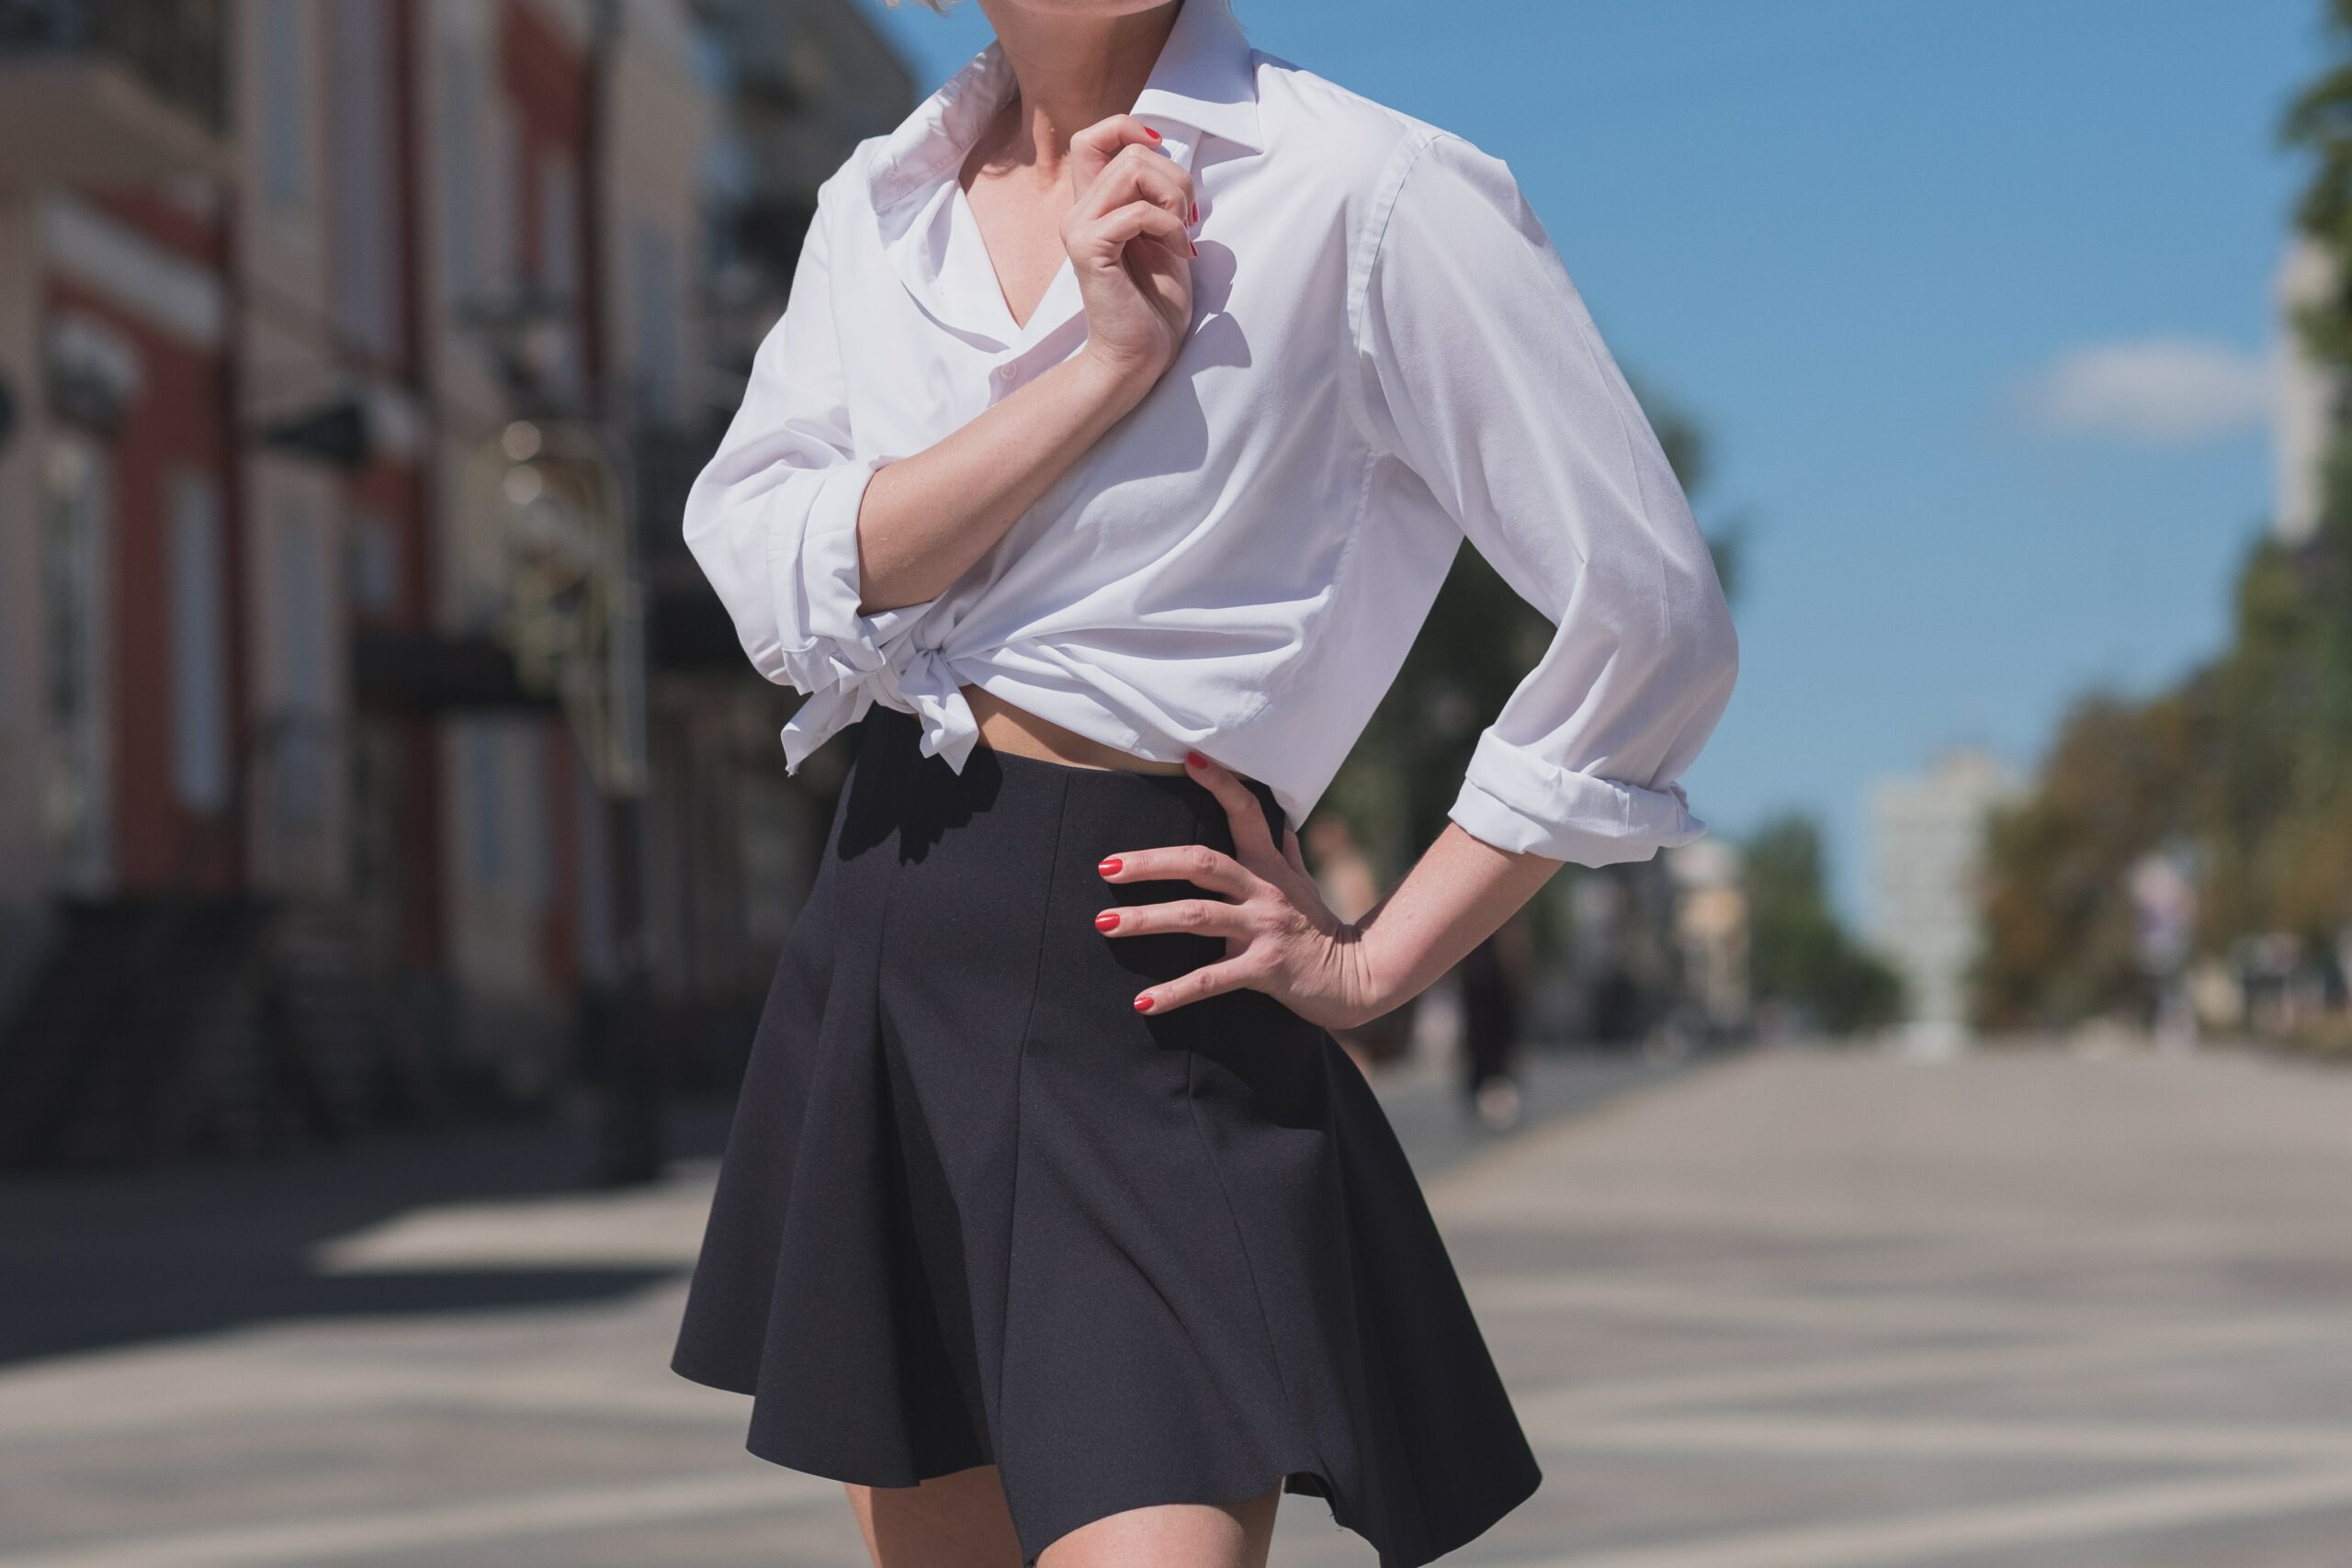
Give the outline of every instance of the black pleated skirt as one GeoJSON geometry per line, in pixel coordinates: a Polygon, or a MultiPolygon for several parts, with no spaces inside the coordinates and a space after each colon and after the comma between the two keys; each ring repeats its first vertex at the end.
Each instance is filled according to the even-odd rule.
{"type": "MultiPolygon", "coordinates": [[[[1152,1017],[1133,1010],[1136,992],[1224,955],[1223,938],[1188,932],[1107,937],[1091,921],[1109,906],[1205,895],[1190,882],[1105,883],[1095,868],[1106,855],[1174,842],[1234,847],[1223,807],[1191,777],[1079,767],[977,747],[961,774],[920,750],[914,716],[876,705],[862,722],[820,871],[782,955],[742,1087],[672,1365],[686,1379],[752,1395],[747,1449],[794,1471],[887,1488],[994,1462],[1026,1558],[1092,1519],[1150,1504],[1239,1502],[1275,1485],[1317,1497],[1376,1548],[1383,1568],[1416,1568],[1474,1538],[1532,1493],[1541,1476],[1407,1159],[1363,1077],[1326,1032],[1260,991],[1234,991],[1152,1017]]],[[[1283,820],[1271,790],[1249,780],[1279,835],[1283,820]]]]}

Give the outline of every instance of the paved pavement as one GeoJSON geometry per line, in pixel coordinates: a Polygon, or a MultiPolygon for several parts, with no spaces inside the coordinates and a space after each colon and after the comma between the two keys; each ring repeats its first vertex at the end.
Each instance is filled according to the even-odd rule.
{"type": "MultiPolygon", "coordinates": [[[[1504,1144],[1464,1139],[1440,1084],[1403,1082],[1388,1092],[1548,1477],[1532,1501],[1452,1562],[1548,1568],[2352,1568],[2352,1075],[2238,1055],[1982,1054],[1934,1064],[1866,1053],[1758,1052],[1657,1083],[1638,1068],[1549,1066],[1530,1098],[1541,1124],[1504,1144]]],[[[663,1187],[623,1196],[579,1190],[579,1140],[544,1132],[392,1145],[272,1170],[0,1190],[0,1568],[261,1568],[261,1564],[514,1568],[863,1564],[838,1489],[741,1454],[742,1400],[678,1381],[663,1366],[708,1184],[707,1161],[685,1160],[663,1187]]],[[[1277,1563],[1370,1567],[1370,1555],[1310,1498],[1285,1500],[1277,1563]]]]}

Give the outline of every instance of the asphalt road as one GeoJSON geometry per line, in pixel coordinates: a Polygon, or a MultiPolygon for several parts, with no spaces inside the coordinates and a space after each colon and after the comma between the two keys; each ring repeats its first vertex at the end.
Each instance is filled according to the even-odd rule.
{"type": "MultiPolygon", "coordinates": [[[[2017,1052],[1932,1061],[1788,1048],[1668,1076],[1639,1063],[1544,1062],[1531,1087],[1532,1127],[1506,1140],[1472,1132],[1439,1079],[1397,1080],[1385,1090],[1547,1473],[1535,1498],[1451,1562],[1573,1568],[2352,1568],[2352,1075],[2239,1054],[2017,1052]]],[[[744,1401],[675,1379],[664,1362],[709,1183],[707,1158],[684,1158],[661,1187],[622,1194],[582,1190],[582,1141],[548,1129],[398,1142],[273,1168],[0,1189],[0,1568],[229,1568],[340,1563],[428,1568],[859,1566],[864,1560],[836,1486],[766,1466],[740,1451],[744,1401]]],[[[1311,1498],[1285,1500],[1276,1562],[1371,1566],[1371,1555],[1311,1498]]],[[[713,1126],[688,1119],[681,1138],[707,1149],[713,1126]]]]}

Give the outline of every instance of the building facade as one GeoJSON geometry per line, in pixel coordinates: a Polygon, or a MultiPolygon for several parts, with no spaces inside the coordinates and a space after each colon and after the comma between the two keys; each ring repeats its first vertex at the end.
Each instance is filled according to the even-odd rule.
{"type": "MultiPolygon", "coordinates": [[[[301,1014],[373,1018],[372,1067],[427,1088],[533,1100],[574,1074],[582,995],[647,982],[681,1015],[756,993],[799,893],[815,806],[784,784],[775,738],[787,698],[712,652],[718,606],[674,575],[675,503],[740,386],[713,323],[713,272],[730,243],[722,143],[739,131],[712,13],[673,0],[56,0],[0,37],[0,1160],[135,1144],[153,1118],[73,1108],[141,1077],[141,1037],[174,1036],[186,1085],[262,1072],[204,1067],[232,1037],[302,1036],[301,1014]],[[185,972],[208,997],[166,1005],[123,977],[185,972]]],[[[750,10],[803,95],[786,119],[818,149],[896,119],[912,99],[904,73],[842,1],[750,10]],[[796,39],[830,33],[871,43],[886,68],[845,73],[795,56],[796,39]]],[[[781,301],[756,265],[735,268],[734,298],[781,301]]],[[[763,175],[757,188],[813,188],[831,164],[763,175]]]]}
{"type": "Polygon", "coordinates": [[[1946,1045],[1964,1040],[1969,1032],[1966,975],[1977,953],[1981,919],[1977,879],[1990,812],[2017,796],[2021,784],[2001,761],[1979,750],[1955,750],[1938,759],[1923,775],[1879,780],[1871,790],[1869,807],[1871,865],[1869,933],[1871,943],[1896,969],[1905,984],[1908,1034],[1922,1045],[1946,1045]]]}

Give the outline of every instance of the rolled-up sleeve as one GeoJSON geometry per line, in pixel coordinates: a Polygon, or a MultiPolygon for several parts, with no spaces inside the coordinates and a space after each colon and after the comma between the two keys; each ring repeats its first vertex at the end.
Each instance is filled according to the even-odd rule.
{"type": "Polygon", "coordinates": [[[1437,132],[1414,151],[1393,189],[1361,293],[1359,332],[1374,425],[1510,586],[1555,624],[1554,638],[1476,741],[1451,819],[1495,846],[1591,866],[1644,859],[1704,832],[1678,780],[1713,730],[1736,682],[1738,647],[1710,551],[1655,433],[1602,341],[1558,254],[1503,162],[1453,133],[1437,132]]]}
{"type": "Polygon", "coordinates": [[[785,310],[757,349],[744,398],[717,451],[690,489],[684,511],[684,541],[729,613],[747,658],[764,678],[812,694],[844,687],[884,666],[889,639],[923,613],[922,604],[863,614],[856,524],[866,484],[888,457],[854,456],[829,268],[843,167],[821,186],[785,310]]]}

